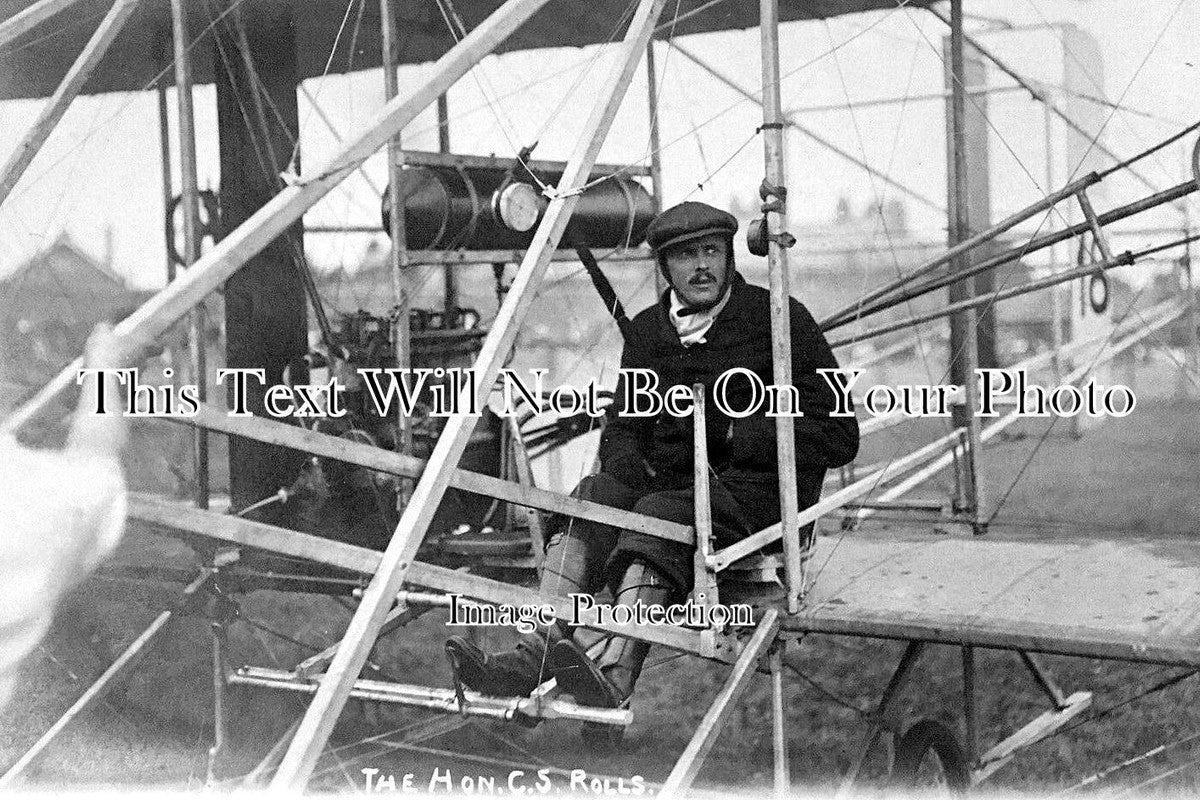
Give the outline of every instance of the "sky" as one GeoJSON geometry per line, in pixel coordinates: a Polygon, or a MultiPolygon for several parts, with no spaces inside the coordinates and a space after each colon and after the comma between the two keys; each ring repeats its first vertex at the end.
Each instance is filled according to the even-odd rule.
{"type": "MultiPolygon", "coordinates": [[[[781,28],[782,103],[804,127],[940,206],[946,195],[942,44],[946,28],[929,13],[900,8],[817,22],[787,23],[781,28]],[[847,105],[892,97],[907,102],[847,109],[847,105]]],[[[1083,67],[1085,89],[1122,106],[1119,111],[1087,103],[1108,149],[1123,158],[1143,150],[1200,118],[1200,0],[1156,0],[1135,4],[1113,0],[966,0],[968,30],[1024,76],[1061,86],[1065,64],[1083,67]],[[1095,39],[1104,63],[1093,64],[1063,25],[1073,25],[1095,39]]],[[[0,276],[10,271],[65,233],[99,257],[111,230],[113,265],[132,284],[149,289],[164,282],[162,193],[155,94],[151,92],[79,98],[0,211],[0,276]]],[[[536,140],[535,158],[564,159],[580,130],[611,52],[601,47],[517,53],[488,58],[449,93],[454,151],[508,156],[536,140]]],[[[662,43],[657,51],[665,204],[696,198],[718,205],[753,197],[763,174],[760,110],[662,43]]],[[[993,218],[1001,218],[1038,199],[1081,170],[1066,152],[1064,126],[1052,123],[1048,174],[1045,111],[1025,92],[1004,90],[1012,81],[992,68],[987,75],[989,120],[993,218]]],[[[786,140],[790,214],[797,225],[829,221],[841,197],[856,211],[904,195],[806,136],[791,132],[786,140]]],[[[314,170],[339,147],[306,92],[343,137],[364,125],[383,102],[381,76],[378,70],[307,81],[300,99],[302,163],[314,170]]],[[[1095,195],[1101,210],[1180,182],[1187,174],[1193,135],[1138,164],[1142,180],[1120,172],[1106,179],[1095,195]]],[[[761,82],[757,30],[688,37],[678,44],[756,93],[761,82]]],[[[638,72],[600,158],[609,163],[645,162],[650,151],[645,72],[638,72]]],[[[368,224],[378,222],[378,198],[365,180],[355,176],[307,215],[308,222],[368,224]]],[[[210,86],[196,90],[200,185],[215,188],[218,182],[214,96],[210,86]]],[[[315,267],[355,269],[371,237],[309,235],[306,244],[315,267]]],[[[10,152],[33,121],[43,101],[4,102],[0,152],[10,152]]],[[[906,199],[912,227],[932,239],[944,238],[944,216],[906,199]]],[[[437,149],[432,111],[404,131],[406,147],[437,149]]],[[[1179,228],[1186,218],[1182,208],[1141,216],[1123,228],[1179,228]]],[[[385,164],[379,155],[365,165],[376,186],[385,184],[385,164]]],[[[420,81],[427,65],[401,69],[401,90],[420,81]]],[[[1163,241],[1166,234],[1135,232],[1127,238],[1135,244],[1163,241]]],[[[1112,163],[1094,150],[1085,168],[1112,163]]],[[[1200,216],[1194,197],[1185,213],[1200,216]]]]}

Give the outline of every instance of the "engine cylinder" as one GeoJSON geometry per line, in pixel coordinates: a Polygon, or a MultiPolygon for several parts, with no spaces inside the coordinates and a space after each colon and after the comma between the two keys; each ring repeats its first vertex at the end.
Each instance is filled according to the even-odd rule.
{"type": "MultiPolygon", "coordinates": [[[[548,204],[529,173],[523,169],[510,176],[508,169],[497,167],[411,166],[402,170],[400,188],[405,207],[405,232],[408,250],[479,250],[524,249],[530,245],[536,225],[524,231],[511,229],[500,213],[499,193],[515,181],[533,186],[536,197],[538,221],[548,204]]],[[[589,188],[581,195],[562,239],[564,248],[579,244],[595,248],[631,247],[640,243],[654,214],[652,196],[638,183],[626,175],[614,175],[589,188]]],[[[390,230],[390,194],[385,191],[382,212],[384,232],[390,230]]],[[[556,185],[562,173],[539,172],[538,177],[545,184],[556,185]]]]}

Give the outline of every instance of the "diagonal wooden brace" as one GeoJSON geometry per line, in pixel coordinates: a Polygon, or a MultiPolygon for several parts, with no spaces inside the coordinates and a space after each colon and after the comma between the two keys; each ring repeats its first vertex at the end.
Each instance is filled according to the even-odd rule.
{"type": "MultiPolygon", "coordinates": [[[[307,453],[395,475],[418,478],[427,466],[426,460],[260,417],[232,417],[211,405],[202,405],[193,417],[172,416],[164,419],[230,435],[291,448],[307,453]]],[[[540,489],[461,469],[451,472],[450,485],[459,489],[550,512],[555,512],[690,544],[694,538],[690,527],[540,489]]]]}
{"type": "MultiPolygon", "coordinates": [[[[114,328],[125,351],[126,360],[130,360],[220,285],[250,259],[283,234],[312,207],[419,114],[550,0],[508,0],[495,12],[431,66],[430,77],[407,98],[397,98],[387,103],[356,137],[348,141],[330,160],[283,190],[207,252],[193,266],[114,328]]],[[[0,435],[16,433],[75,384],[78,371],[84,366],[82,357],[75,359],[30,399],[0,424],[0,435]]]]}
{"type": "Polygon", "coordinates": [[[775,640],[779,625],[779,611],[770,608],[763,616],[755,632],[740,654],[726,683],[707,711],[696,732],[670,773],[658,796],[667,798],[676,797],[687,791],[712,747],[718,734],[755,673],[758,660],[775,640]]]}
{"type": "MultiPolygon", "coordinates": [[[[429,464],[417,484],[360,605],[348,627],[343,645],[331,664],[271,785],[272,789],[302,789],[308,779],[365,662],[393,598],[402,585],[478,418],[461,412],[449,417],[429,460],[429,464]]],[[[461,408],[471,408],[470,399],[485,400],[516,339],[517,333],[575,208],[592,167],[651,36],[665,0],[640,0],[621,46],[621,55],[605,82],[568,164],[476,360],[479,397],[471,398],[471,388],[464,389],[461,408]]],[[[496,15],[517,0],[510,0],[496,15]]]]}

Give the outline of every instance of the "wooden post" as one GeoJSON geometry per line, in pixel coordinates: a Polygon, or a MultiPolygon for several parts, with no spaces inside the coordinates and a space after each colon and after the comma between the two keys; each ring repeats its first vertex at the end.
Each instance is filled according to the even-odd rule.
{"type": "MultiPolygon", "coordinates": [[[[275,789],[299,789],[306,783],[366,660],[388,609],[404,579],[471,434],[477,418],[465,412],[476,402],[482,406],[512,345],[557,246],[634,73],[665,0],[641,0],[621,46],[622,57],[607,78],[562,177],[477,358],[478,397],[466,387],[460,397],[461,411],[449,418],[383,556],[381,563],[348,627],[344,642],[323,680],[271,786],[275,789]]],[[[478,27],[459,45],[469,42],[478,27]]]]}
{"type": "MultiPolygon", "coordinates": [[[[171,0],[173,43],[180,152],[181,187],[184,235],[183,259],[185,268],[191,267],[200,257],[199,226],[199,205],[191,65],[186,16],[183,0],[171,0]]],[[[206,336],[202,307],[195,307],[189,313],[190,326],[189,347],[192,382],[196,385],[198,398],[202,403],[207,399],[206,336]]],[[[207,432],[199,429],[193,432],[192,460],[193,470],[193,499],[198,508],[207,509],[209,504],[209,450],[207,432]]]]}
{"type": "MultiPolygon", "coordinates": [[[[411,367],[411,337],[410,326],[411,292],[405,224],[405,200],[401,193],[400,184],[404,158],[400,130],[387,143],[388,183],[387,191],[391,210],[389,232],[391,243],[389,264],[394,307],[392,335],[396,368],[403,370],[411,367]]],[[[398,95],[397,64],[399,60],[392,0],[380,0],[382,64],[385,103],[398,95]]],[[[411,418],[397,410],[396,421],[399,437],[396,448],[401,453],[412,454],[413,436],[411,418]]],[[[406,504],[411,488],[410,482],[401,480],[401,488],[397,500],[401,507],[406,504]]]]}
{"type": "MultiPolygon", "coordinates": [[[[663,197],[660,124],[659,116],[658,87],[654,49],[654,41],[652,37],[646,48],[646,63],[648,94],[648,115],[651,181],[653,186],[651,197],[653,213],[657,216],[663,209],[663,197]]],[[[661,269],[655,267],[655,276],[656,298],[667,290],[667,280],[661,269]]]]}
{"type": "Polygon", "coordinates": [[[771,673],[772,693],[773,746],[774,756],[774,795],[777,800],[782,800],[790,795],[791,782],[786,723],[786,712],[784,700],[783,660],[787,639],[780,638],[772,649],[769,660],[771,673]]]}
{"type": "MultiPolygon", "coordinates": [[[[474,65],[549,1],[547,0],[509,0],[431,66],[428,78],[408,98],[389,103],[334,155],[301,180],[285,188],[202,257],[190,271],[163,290],[115,327],[128,358],[161,334],[283,232],[388,141],[393,132],[405,126],[474,65]]],[[[77,371],[83,367],[82,356],[65,367],[29,400],[0,423],[0,434],[15,434],[76,384],[77,371]]]]}
{"type": "Polygon", "coordinates": [[[690,786],[712,746],[722,726],[748,685],[755,672],[756,663],[766,648],[774,642],[779,626],[777,610],[769,609],[763,616],[750,640],[742,651],[726,683],[707,711],[695,733],[658,793],[658,797],[671,798],[684,794],[690,786]]]}
{"type": "MultiPolygon", "coordinates": [[[[764,154],[766,181],[779,192],[771,197],[776,208],[765,213],[767,227],[772,237],[782,233],[787,223],[783,123],[781,114],[778,29],[779,23],[778,0],[760,0],[760,7],[764,154]]],[[[798,613],[804,589],[805,556],[799,536],[794,418],[786,413],[776,418],[778,477],[780,490],[781,520],[788,613],[798,613]]],[[[777,386],[791,386],[793,382],[789,273],[786,248],[773,238],[769,245],[768,268],[772,338],[773,380],[777,386]]]]}
{"type": "Polygon", "coordinates": [[[967,645],[961,648],[963,680],[964,719],[965,735],[964,741],[968,765],[973,767],[978,756],[979,728],[977,710],[976,683],[976,671],[974,647],[967,645]]]}
{"type": "Polygon", "coordinates": [[[658,82],[654,50],[654,42],[652,38],[646,49],[646,64],[648,91],[648,110],[650,175],[653,186],[652,200],[654,214],[662,212],[662,180],[661,137],[659,114],[658,82]]]}
{"type": "MultiPolygon", "coordinates": [[[[703,383],[697,383],[692,386],[693,408],[693,483],[695,546],[693,555],[694,589],[695,603],[711,609],[719,603],[716,573],[709,563],[713,548],[712,511],[710,489],[710,470],[707,451],[705,394],[703,383]]],[[[716,631],[710,628],[702,631],[702,639],[706,645],[716,649],[716,631]]]]}
{"type": "MultiPolygon", "coordinates": [[[[978,346],[975,309],[967,308],[951,317],[950,364],[951,382],[964,387],[963,404],[953,407],[953,425],[967,430],[967,442],[959,478],[959,493],[955,500],[955,511],[965,516],[976,535],[985,532],[978,484],[979,474],[978,467],[980,422],[976,415],[977,393],[975,370],[978,364],[978,346]]],[[[949,246],[959,245],[970,236],[965,133],[965,78],[962,21],[962,0],[951,0],[951,38],[947,80],[951,94],[949,106],[949,246]]],[[[971,299],[974,294],[973,281],[963,281],[949,286],[950,303],[971,299]]],[[[950,272],[966,270],[970,263],[961,254],[950,262],[950,272]]]]}
{"type": "Polygon", "coordinates": [[[44,107],[32,127],[15,149],[0,171],[0,205],[5,201],[36,155],[94,71],[136,7],[139,0],[116,0],[44,107]]]}

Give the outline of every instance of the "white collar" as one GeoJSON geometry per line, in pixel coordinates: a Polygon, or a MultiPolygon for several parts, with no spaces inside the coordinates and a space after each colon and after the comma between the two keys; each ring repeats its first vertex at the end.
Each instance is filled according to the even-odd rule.
{"type": "Polygon", "coordinates": [[[705,336],[719,314],[728,302],[732,293],[732,281],[719,301],[711,309],[683,314],[686,308],[673,287],[669,295],[670,305],[668,316],[680,339],[681,344],[686,348],[706,341],[705,336]]]}

